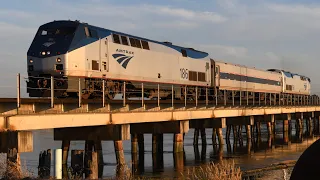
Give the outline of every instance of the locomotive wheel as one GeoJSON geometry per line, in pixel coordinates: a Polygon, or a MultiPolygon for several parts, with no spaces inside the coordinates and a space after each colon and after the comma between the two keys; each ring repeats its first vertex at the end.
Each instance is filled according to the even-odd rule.
{"type": "Polygon", "coordinates": [[[117,93],[118,94],[119,92],[119,88],[117,88],[115,83],[114,82],[109,80],[109,81],[106,82],[105,92],[105,96],[110,100],[114,99],[117,93]]]}
{"type": "MultiPolygon", "coordinates": [[[[82,99],[86,100],[90,98],[91,94],[87,92],[82,94],[81,95],[81,99],[82,99]]],[[[79,92],[77,92],[77,97],[79,97],[79,92]]]]}

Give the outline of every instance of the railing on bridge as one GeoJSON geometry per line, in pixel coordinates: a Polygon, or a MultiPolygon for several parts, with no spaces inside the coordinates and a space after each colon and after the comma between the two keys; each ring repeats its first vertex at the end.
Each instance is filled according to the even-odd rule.
{"type": "MultiPolygon", "coordinates": [[[[123,101],[123,106],[126,106],[127,100],[131,98],[141,102],[141,106],[143,107],[147,101],[152,101],[160,106],[161,102],[171,103],[173,108],[175,103],[184,104],[185,107],[191,104],[196,107],[200,105],[211,106],[273,106],[318,105],[320,104],[320,98],[315,95],[304,95],[294,94],[257,92],[233,90],[215,89],[208,87],[200,87],[153,83],[127,82],[120,82],[114,90],[106,87],[109,81],[103,79],[99,80],[90,81],[92,87],[89,91],[91,93],[100,96],[94,101],[101,101],[103,108],[109,101],[108,97],[116,97],[115,99],[123,101]],[[177,92],[182,94],[178,100],[176,96],[177,92]],[[101,89],[97,88],[101,84],[101,89]],[[133,86],[139,88],[132,88],[133,86]]],[[[56,93],[65,91],[68,89],[62,88],[54,88],[54,83],[66,79],[56,78],[52,77],[42,77],[41,79],[46,80],[45,88],[35,87],[33,88],[27,87],[27,90],[38,90],[44,93],[50,93],[47,98],[51,98],[51,106],[54,107],[56,93]]],[[[82,100],[88,98],[87,95],[83,90],[83,84],[80,78],[78,79],[67,80],[68,84],[74,85],[69,90],[73,90],[74,94],[73,98],[77,98],[79,106],[80,108],[82,104],[82,100]]],[[[21,101],[21,76],[18,73],[17,78],[17,106],[20,107],[21,101]]],[[[27,77],[22,77],[23,79],[27,80],[27,77]]]]}

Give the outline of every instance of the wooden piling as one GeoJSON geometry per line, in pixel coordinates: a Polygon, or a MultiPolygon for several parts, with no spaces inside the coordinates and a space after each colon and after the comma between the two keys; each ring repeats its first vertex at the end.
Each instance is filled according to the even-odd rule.
{"type": "Polygon", "coordinates": [[[71,150],[71,167],[72,171],[71,171],[73,176],[76,178],[82,178],[83,176],[84,160],[84,150],[71,150]]]}
{"type": "Polygon", "coordinates": [[[219,145],[223,145],[224,144],[223,141],[223,137],[222,128],[218,128],[217,130],[217,134],[219,143],[219,145]]]}
{"type": "Polygon", "coordinates": [[[193,145],[198,145],[199,131],[199,129],[197,128],[194,129],[194,134],[193,145]]]}
{"type": "Polygon", "coordinates": [[[8,148],[7,155],[7,168],[6,173],[7,177],[21,177],[21,173],[20,175],[21,170],[20,155],[17,148],[8,148]]]}
{"type": "Polygon", "coordinates": [[[289,124],[289,120],[283,120],[283,140],[286,145],[289,141],[289,133],[288,135],[289,131],[289,126],[288,128],[289,124]]]}
{"type": "Polygon", "coordinates": [[[140,173],[144,172],[144,148],[145,150],[144,145],[144,134],[138,134],[138,147],[139,151],[138,149],[139,155],[138,165],[139,171],[140,173]]]}
{"type": "Polygon", "coordinates": [[[272,129],[272,127],[271,122],[268,122],[266,123],[268,132],[268,136],[273,136],[272,129]]]}
{"type": "Polygon", "coordinates": [[[237,126],[236,125],[232,125],[233,133],[233,140],[234,144],[236,144],[238,139],[238,137],[237,134],[238,136],[237,130],[237,126]]]}
{"type": "Polygon", "coordinates": [[[98,165],[102,165],[104,164],[103,155],[102,148],[102,144],[101,140],[98,140],[93,143],[95,143],[94,146],[95,152],[97,152],[98,160],[98,165]]]}
{"type": "Polygon", "coordinates": [[[178,133],[174,134],[174,153],[183,152],[183,134],[181,133],[178,133]]]}
{"type": "Polygon", "coordinates": [[[124,165],[125,163],[124,153],[123,148],[123,144],[121,140],[119,141],[114,141],[114,145],[116,157],[117,163],[119,165],[124,165]]]}
{"type": "Polygon", "coordinates": [[[206,145],[207,144],[206,139],[206,133],[205,128],[202,128],[201,131],[201,133],[202,145],[206,145]]]}
{"type": "Polygon", "coordinates": [[[131,152],[133,153],[137,153],[138,151],[138,134],[131,134],[131,152]]]}
{"type": "Polygon", "coordinates": [[[44,178],[46,179],[50,177],[51,159],[51,150],[49,149],[45,151],[41,151],[39,155],[39,161],[38,170],[38,174],[39,178],[44,178]]]}
{"type": "Polygon", "coordinates": [[[216,138],[216,128],[213,128],[212,135],[212,142],[213,146],[217,145],[216,138]]]}
{"type": "MultiPolygon", "coordinates": [[[[232,126],[231,125],[227,125],[227,127],[226,127],[226,141],[230,141],[231,129],[232,126]]],[[[218,132],[217,132],[218,133],[218,132]]],[[[218,134],[217,134],[218,135],[218,134]]]]}
{"type": "Polygon", "coordinates": [[[86,154],[86,170],[85,177],[91,179],[98,179],[98,156],[97,152],[89,151],[87,151],[86,154]]]}
{"type": "Polygon", "coordinates": [[[251,136],[251,125],[246,125],[246,131],[247,139],[251,140],[249,139],[253,138],[251,136]]]}
{"type": "Polygon", "coordinates": [[[62,149],[63,153],[62,162],[63,166],[65,164],[67,164],[68,156],[68,154],[70,146],[70,140],[63,140],[62,143],[62,149]]]}

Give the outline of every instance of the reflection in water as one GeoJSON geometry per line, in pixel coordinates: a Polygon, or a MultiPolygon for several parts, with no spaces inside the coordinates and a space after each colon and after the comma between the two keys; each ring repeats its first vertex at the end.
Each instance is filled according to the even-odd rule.
{"type": "MultiPolygon", "coordinates": [[[[199,141],[200,145],[193,145],[194,141],[194,133],[192,128],[184,137],[184,151],[180,153],[173,153],[173,145],[172,134],[167,134],[163,135],[162,140],[163,144],[158,146],[155,154],[152,150],[154,146],[152,140],[152,135],[139,136],[138,146],[137,151],[131,151],[131,141],[124,141],[125,157],[127,164],[135,176],[170,177],[177,177],[189,167],[195,166],[213,161],[214,162],[219,161],[225,158],[232,158],[243,170],[262,167],[269,165],[278,161],[297,159],[304,150],[317,139],[312,135],[319,132],[317,122],[311,121],[306,125],[301,126],[303,122],[292,120],[289,122],[288,131],[283,134],[283,121],[275,122],[277,128],[272,128],[272,133],[267,129],[274,124],[267,125],[267,123],[260,123],[261,130],[257,130],[257,125],[255,128],[248,126],[237,126],[229,127],[230,135],[223,128],[224,140],[222,145],[217,145],[216,136],[212,136],[212,131],[207,130],[205,134],[207,141],[199,141]],[[250,131],[248,136],[247,131],[248,127],[250,131]],[[216,137],[211,141],[209,138],[216,137]]],[[[28,169],[32,169],[37,173],[38,159],[38,155],[41,150],[52,148],[61,148],[61,141],[53,141],[53,131],[34,131],[34,152],[21,154],[22,163],[27,162],[28,169]]],[[[113,141],[102,141],[103,150],[104,166],[99,168],[99,177],[103,172],[103,177],[120,176],[124,175],[123,167],[117,167],[114,151],[113,141]]],[[[71,141],[70,150],[79,149],[84,149],[85,141],[71,141]]],[[[68,164],[70,164],[70,155],[68,159],[68,164]]],[[[201,137],[201,133],[196,133],[201,137]]]]}

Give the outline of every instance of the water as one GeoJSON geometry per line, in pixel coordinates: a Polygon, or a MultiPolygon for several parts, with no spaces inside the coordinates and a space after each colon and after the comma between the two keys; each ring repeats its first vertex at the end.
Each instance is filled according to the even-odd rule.
{"type": "MultiPolygon", "coordinates": [[[[185,135],[184,144],[184,165],[185,169],[218,160],[221,156],[226,159],[232,159],[243,170],[247,170],[269,166],[274,163],[289,160],[297,160],[304,150],[314,142],[318,138],[303,135],[303,139],[296,137],[294,128],[292,129],[292,133],[288,140],[291,141],[291,145],[283,144],[283,136],[281,131],[282,127],[282,121],[277,126],[275,139],[268,138],[266,128],[262,128],[262,132],[261,139],[255,139],[253,143],[251,143],[250,154],[248,154],[248,146],[246,141],[245,132],[243,134],[243,145],[239,144],[235,145],[232,138],[234,136],[231,134],[230,144],[225,144],[220,152],[218,147],[214,148],[212,144],[212,129],[206,129],[207,145],[205,146],[201,146],[201,137],[199,140],[199,146],[193,147],[193,138],[194,130],[192,129],[185,135]]],[[[163,167],[161,162],[157,169],[153,168],[152,147],[152,137],[149,133],[144,136],[145,151],[144,158],[144,168],[142,175],[150,177],[170,177],[177,176],[178,171],[175,165],[173,153],[173,134],[164,134],[163,139],[163,167]]],[[[34,140],[34,151],[29,153],[21,153],[21,163],[27,167],[29,171],[30,171],[37,175],[38,159],[40,151],[50,149],[61,148],[61,141],[53,141],[53,130],[38,130],[33,132],[34,140]]],[[[112,141],[102,141],[103,150],[103,154],[105,165],[103,169],[103,177],[111,177],[116,175],[116,160],[114,150],[114,145],[112,141]]],[[[131,144],[130,140],[123,141],[124,152],[126,161],[131,168],[131,144]]],[[[70,150],[77,149],[84,149],[84,141],[71,141],[70,150]]],[[[223,132],[225,139],[225,128],[223,132]]],[[[70,155],[68,164],[70,164],[70,155]]],[[[303,134],[307,134],[305,130],[303,134]]]]}

